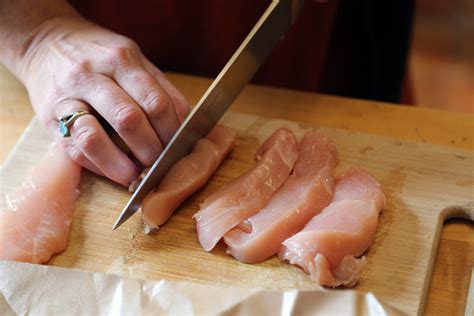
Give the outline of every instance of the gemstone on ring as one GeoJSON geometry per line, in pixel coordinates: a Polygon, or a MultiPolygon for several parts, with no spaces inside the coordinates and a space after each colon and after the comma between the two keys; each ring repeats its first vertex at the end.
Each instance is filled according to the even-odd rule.
{"type": "Polygon", "coordinates": [[[64,138],[70,137],[71,136],[69,128],[74,122],[79,117],[90,113],[86,111],[76,111],[70,114],[66,115],[65,115],[59,118],[59,125],[58,129],[61,134],[64,138]]]}

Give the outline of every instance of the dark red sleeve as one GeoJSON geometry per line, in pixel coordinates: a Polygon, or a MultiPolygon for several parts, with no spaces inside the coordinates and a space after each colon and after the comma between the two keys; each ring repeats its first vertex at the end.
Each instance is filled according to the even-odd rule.
{"type": "MultiPolygon", "coordinates": [[[[226,1],[216,0],[182,1],[153,1],[77,0],[72,2],[84,16],[115,31],[128,36],[135,40],[149,59],[161,68],[166,70],[212,77],[216,76],[256,22],[270,2],[253,0],[226,1]]],[[[317,90],[321,67],[324,61],[337,4],[337,0],[324,4],[307,1],[301,17],[256,76],[254,82],[279,86],[310,90],[317,90]]]]}
{"type": "MultiPolygon", "coordinates": [[[[405,63],[408,46],[399,44],[407,42],[406,30],[411,27],[411,15],[401,20],[404,24],[396,35],[398,14],[390,18],[391,12],[380,8],[376,0],[355,1],[349,0],[330,0],[325,3],[307,0],[301,16],[254,78],[254,83],[365,98],[380,99],[396,102],[403,80],[399,73],[405,74],[405,63]],[[381,80],[387,82],[389,87],[376,87],[377,93],[366,87],[372,87],[381,80]],[[391,57],[382,53],[395,46],[400,47],[391,57]],[[383,65],[391,64],[400,71],[387,72],[383,65]],[[377,74],[371,77],[367,75],[372,70],[371,63],[375,65],[377,74]],[[391,37],[400,35],[404,38],[391,43],[391,37]],[[377,56],[377,60],[372,58],[373,51],[377,56]]],[[[181,1],[163,0],[159,1],[145,0],[126,1],[108,0],[72,0],[73,5],[86,17],[121,34],[127,35],[137,42],[146,56],[161,69],[165,70],[211,77],[215,77],[253,26],[270,2],[269,0],[247,0],[229,1],[215,0],[181,1]]],[[[395,3],[408,3],[414,1],[400,0],[395,3]]],[[[395,9],[404,5],[394,5],[395,9]]],[[[400,14],[406,13],[402,7],[400,14]]]]}

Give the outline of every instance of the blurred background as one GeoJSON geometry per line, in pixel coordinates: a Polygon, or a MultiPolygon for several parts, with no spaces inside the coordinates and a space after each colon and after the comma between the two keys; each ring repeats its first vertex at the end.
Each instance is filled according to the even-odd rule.
{"type": "MultiPolygon", "coordinates": [[[[474,113],[474,0],[415,0],[416,7],[415,16],[408,67],[408,77],[413,97],[413,103],[417,106],[466,113],[474,113]]],[[[103,11],[106,18],[110,19],[120,33],[125,33],[130,23],[134,25],[144,21],[140,14],[136,14],[138,21],[133,20],[133,14],[122,21],[117,18],[118,14],[111,9],[126,5],[109,0],[115,6],[98,7],[96,1],[70,0],[93,17],[99,18],[98,12],[103,11]],[[125,27],[122,31],[119,26],[125,27]]],[[[240,41],[233,46],[223,47],[228,51],[218,66],[218,70],[225,63],[240,41]]],[[[186,62],[186,58],[172,56],[171,61],[186,62]]],[[[0,64],[0,74],[5,76],[6,71],[0,64]]],[[[143,32],[138,32],[134,38],[138,40],[143,32]]],[[[238,36],[244,37],[248,31],[244,28],[245,32],[238,36]]],[[[253,19],[258,19],[258,13],[253,19]]],[[[158,19],[153,15],[153,20],[158,19]]],[[[248,28],[252,27],[251,21],[248,28]]],[[[4,81],[0,80],[0,85],[4,81]]],[[[179,5],[188,5],[183,3],[179,5]]]]}
{"type": "Polygon", "coordinates": [[[474,113],[474,0],[454,0],[450,1],[438,0],[416,0],[417,6],[409,68],[414,91],[415,105],[452,111],[474,113]]]}
{"type": "MultiPolygon", "coordinates": [[[[269,1],[234,1],[224,2],[208,0],[192,4],[179,2],[160,3],[142,0],[135,10],[130,4],[106,0],[101,1],[109,5],[99,6],[94,0],[70,0],[85,16],[136,40],[148,57],[164,70],[214,77],[232,54],[266,7],[269,1]],[[162,12],[163,16],[144,16],[142,6],[146,4],[149,12],[162,12]],[[147,37],[152,29],[160,29],[160,33],[147,37]],[[193,51],[194,61],[189,58],[189,51],[193,51]],[[199,14],[187,14],[191,8],[199,14]],[[161,34],[176,34],[167,37],[161,34]],[[192,26],[193,32],[186,31],[192,26]],[[229,13],[239,11],[239,15],[229,13]]],[[[459,112],[474,112],[474,0],[414,0],[416,8],[408,66],[408,95],[412,95],[400,102],[419,106],[459,112]]],[[[388,3],[380,8],[373,1],[363,1],[359,4],[348,1],[330,1],[320,6],[308,5],[296,25],[297,34],[287,34],[286,45],[275,51],[253,80],[256,83],[314,91],[321,87],[320,79],[323,75],[314,73],[324,62],[326,36],[331,33],[322,26],[333,25],[334,11],[344,3],[348,16],[344,16],[345,25],[351,25],[351,20],[360,18],[360,7],[369,7],[385,13],[391,7],[388,3]],[[304,29],[312,29],[317,40],[313,46],[305,34],[304,29]],[[294,50],[299,52],[295,58],[294,50]],[[299,37],[306,38],[302,42],[299,37]]],[[[353,81],[349,88],[345,87],[342,78],[350,77],[351,72],[357,73],[357,68],[352,69],[338,59],[334,64],[343,65],[328,72],[336,74],[332,80],[336,82],[337,93],[323,87],[320,91],[357,97],[362,97],[350,90],[359,91],[363,96],[365,86],[356,87],[353,81]]],[[[403,28],[407,1],[401,1],[385,19],[391,18],[403,28]]],[[[336,46],[336,51],[343,51],[343,60],[349,59],[345,50],[357,53],[357,44],[344,48],[344,43],[350,43],[354,36],[344,37],[346,31],[342,31],[342,40],[336,46]]],[[[384,31],[394,42],[398,39],[389,28],[384,31]]],[[[375,19],[378,27],[386,27],[375,19]]],[[[364,81],[364,73],[356,75],[364,81]]],[[[402,47],[400,42],[394,47],[402,47]]]]}

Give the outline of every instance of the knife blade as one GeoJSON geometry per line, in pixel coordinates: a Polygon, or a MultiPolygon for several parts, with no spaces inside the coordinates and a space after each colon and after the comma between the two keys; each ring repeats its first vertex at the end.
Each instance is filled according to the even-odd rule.
{"type": "Polygon", "coordinates": [[[304,0],[273,0],[253,28],[190,113],[143,179],[124,208],[113,226],[113,231],[133,215],[140,207],[142,201],[148,193],[155,189],[171,167],[180,159],[191,151],[198,140],[206,136],[224,114],[246,85],[252,78],[295,19],[301,8],[304,0]]]}

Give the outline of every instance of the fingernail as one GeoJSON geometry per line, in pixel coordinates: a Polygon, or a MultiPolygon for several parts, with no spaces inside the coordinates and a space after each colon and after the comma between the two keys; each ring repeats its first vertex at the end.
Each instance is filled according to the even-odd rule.
{"type": "Polygon", "coordinates": [[[125,164],[121,166],[120,171],[121,178],[118,182],[124,186],[129,188],[130,184],[138,178],[139,174],[138,168],[132,163],[133,164],[125,164]]]}

